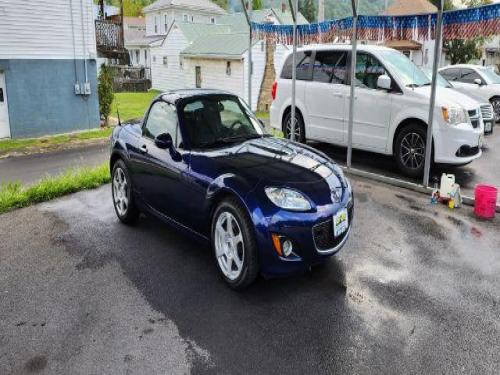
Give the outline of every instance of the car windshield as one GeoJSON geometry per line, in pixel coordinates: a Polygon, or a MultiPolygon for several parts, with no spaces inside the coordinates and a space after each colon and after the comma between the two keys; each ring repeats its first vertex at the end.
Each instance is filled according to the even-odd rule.
{"type": "Polygon", "coordinates": [[[259,122],[246,104],[237,97],[229,95],[209,95],[195,98],[184,104],[180,112],[183,119],[183,124],[190,144],[192,148],[207,148],[222,147],[226,145],[264,136],[265,134],[259,122]]]}
{"type": "Polygon", "coordinates": [[[488,84],[500,84],[500,76],[495,73],[492,69],[486,68],[479,68],[479,70],[481,74],[488,84]]]}
{"type": "MultiPolygon", "coordinates": [[[[452,88],[454,87],[439,73],[437,75],[437,84],[439,87],[452,88]]],[[[432,80],[432,69],[424,67],[420,69],[425,73],[429,80],[432,80]]]]}
{"type": "Polygon", "coordinates": [[[380,52],[384,59],[384,63],[387,64],[393,74],[397,75],[404,85],[410,87],[418,87],[430,85],[430,81],[426,74],[403,54],[394,50],[386,50],[380,52]]]}

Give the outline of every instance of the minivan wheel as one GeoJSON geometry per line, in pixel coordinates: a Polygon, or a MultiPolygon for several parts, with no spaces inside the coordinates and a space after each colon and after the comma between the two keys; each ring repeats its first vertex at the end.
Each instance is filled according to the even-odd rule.
{"type": "Polygon", "coordinates": [[[118,160],[113,166],[112,175],[112,192],[113,202],[116,214],[121,221],[126,224],[132,224],[139,218],[139,211],[136,205],[132,192],[132,185],[128,170],[125,164],[122,160],[118,160]]]}
{"type": "MultiPolygon", "coordinates": [[[[295,122],[295,141],[302,143],[305,143],[306,139],[305,138],[305,133],[304,122],[301,115],[296,111],[295,116],[296,121],[295,122]]],[[[283,130],[285,138],[290,139],[291,129],[292,124],[291,123],[292,115],[290,110],[284,117],[283,126],[283,130]]]]}
{"type": "Polygon", "coordinates": [[[494,111],[494,115],[495,121],[496,123],[500,122],[500,97],[495,97],[491,99],[490,102],[492,106],[494,111]]]}
{"type": "Polygon", "coordinates": [[[252,283],[256,279],[258,272],[257,247],[252,223],[245,210],[241,206],[237,200],[232,197],[221,202],[214,212],[211,228],[211,241],[217,266],[220,273],[225,282],[233,289],[243,289],[252,283]]]}
{"type": "Polygon", "coordinates": [[[403,174],[413,177],[420,177],[423,173],[425,161],[425,155],[426,133],[425,128],[417,124],[409,124],[402,129],[399,133],[396,140],[394,154],[399,168],[403,174]]]}

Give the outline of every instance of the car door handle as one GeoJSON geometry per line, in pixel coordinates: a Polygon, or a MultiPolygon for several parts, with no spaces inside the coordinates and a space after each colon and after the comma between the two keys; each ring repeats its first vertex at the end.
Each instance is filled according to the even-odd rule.
{"type": "Polygon", "coordinates": [[[339,92],[333,92],[333,96],[341,98],[343,97],[343,94],[339,92]]]}
{"type": "Polygon", "coordinates": [[[139,149],[140,152],[144,154],[148,153],[148,150],[146,145],[142,145],[139,149]]]}

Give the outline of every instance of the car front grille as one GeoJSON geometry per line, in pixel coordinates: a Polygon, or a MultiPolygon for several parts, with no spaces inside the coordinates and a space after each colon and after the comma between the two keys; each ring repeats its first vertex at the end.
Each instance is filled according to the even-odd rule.
{"type": "Polygon", "coordinates": [[[477,110],[470,110],[468,112],[473,128],[478,128],[480,124],[479,111],[477,110]]]}
{"type": "Polygon", "coordinates": [[[487,104],[483,105],[481,105],[481,112],[483,120],[493,120],[494,116],[493,108],[491,105],[487,104]]]}
{"type": "Polygon", "coordinates": [[[479,151],[480,151],[478,146],[472,147],[465,145],[463,145],[457,150],[456,155],[458,157],[466,157],[473,156],[479,153],[479,151]]]}
{"type": "MultiPolygon", "coordinates": [[[[343,234],[336,238],[334,237],[333,226],[333,218],[329,218],[329,219],[323,222],[318,224],[313,227],[313,234],[314,242],[316,247],[319,252],[326,252],[329,250],[333,249],[343,241],[349,231],[349,229],[344,232],[343,234]]],[[[349,228],[352,222],[353,216],[353,205],[352,207],[348,208],[348,212],[349,228]]]]}

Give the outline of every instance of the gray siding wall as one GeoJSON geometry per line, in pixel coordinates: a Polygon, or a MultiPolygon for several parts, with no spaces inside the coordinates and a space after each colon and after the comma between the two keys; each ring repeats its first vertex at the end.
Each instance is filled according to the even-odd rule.
{"type": "Polygon", "coordinates": [[[84,83],[84,75],[83,60],[76,60],[76,72],[74,60],[68,59],[32,60],[19,59],[0,60],[0,67],[5,73],[10,126],[12,138],[32,137],[58,133],[97,128],[99,124],[99,114],[97,88],[97,72],[95,60],[88,60],[88,79],[91,84],[91,96],[74,95],[75,73],[80,84],[84,83]]]}

